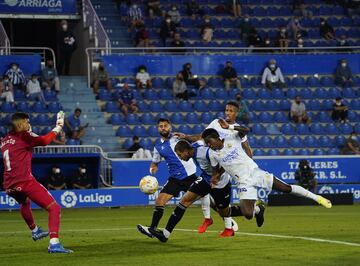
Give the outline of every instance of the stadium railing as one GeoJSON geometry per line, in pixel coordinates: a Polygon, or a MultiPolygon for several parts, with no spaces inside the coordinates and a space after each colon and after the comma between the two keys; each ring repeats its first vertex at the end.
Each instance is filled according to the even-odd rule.
{"type": "Polygon", "coordinates": [[[103,27],[101,22],[90,0],[82,0],[83,22],[85,27],[88,27],[89,29],[90,38],[94,40],[95,46],[96,47],[104,47],[103,52],[107,54],[109,50],[111,47],[111,43],[109,38],[104,28],[103,27]]]}
{"type": "Polygon", "coordinates": [[[94,145],[80,145],[82,146],[74,145],[51,145],[43,147],[34,147],[34,154],[49,154],[49,156],[59,154],[100,154],[101,156],[100,175],[100,179],[103,185],[107,187],[112,186],[112,167],[111,160],[103,150],[100,146],[94,145]]]}
{"type": "Polygon", "coordinates": [[[100,47],[92,47],[86,48],[87,62],[87,75],[89,87],[91,83],[93,68],[103,55],[117,55],[121,56],[128,55],[184,55],[216,54],[231,55],[248,55],[252,54],[257,55],[283,55],[288,54],[292,55],[309,54],[354,54],[360,52],[360,46],[334,47],[289,47],[284,53],[280,50],[284,48],[276,47],[112,47],[106,46],[100,47]]]}
{"type": "Polygon", "coordinates": [[[0,19],[0,55],[8,55],[10,52],[10,41],[5,30],[1,21],[0,19]]]}

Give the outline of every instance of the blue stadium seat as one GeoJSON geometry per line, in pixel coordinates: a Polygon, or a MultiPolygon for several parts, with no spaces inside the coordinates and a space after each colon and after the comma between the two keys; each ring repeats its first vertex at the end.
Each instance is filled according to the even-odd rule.
{"type": "Polygon", "coordinates": [[[297,153],[297,155],[303,156],[306,155],[310,155],[311,154],[310,150],[306,149],[300,149],[297,153]]]}
{"type": "Polygon", "coordinates": [[[149,112],[150,110],[149,106],[148,105],[145,101],[137,101],[137,104],[136,104],[140,112],[149,112]]]}
{"type": "Polygon", "coordinates": [[[300,94],[301,98],[306,99],[311,99],[313,98],[313,94],[311,90],[307,88],[303,88],[300,90],[300,94]]]}
{"type": "Polygon", "coordinates": [[[327,153],[322,149],[316,149],[313,151],[313,155],[322,156],[320,155],[324,155],[327,153]]]}
{"type": "Polygon", "coordinates": [[[55,113],[59,112],[62,108],[59,102],[49,102],[48,104],[48,108],[49,112],[54,113],[55,113]]]}
{"type": "Polygon", "coordinates": [[[325,76],[321,78],[320,81],[321,85],[324,86],[328,87],[334,85],[334,82],[332,78],[328,76],[325,76]]]}
{"type": "Polygon", "coordinates": [[[124,116],[120,114],[112,114],[110,118],[110,123],[113,125],[122,125],[126,123],[124,116]]]}
{"type": "Polygon", "coordinates": [[[205,100],[210,100],[215,98],[214,95],[214,94],[210,89],[204,88],[206,89],[202,89],[200,92],[200,94],[199,98],[205,100]]]}
{"type": "Polygon", "coordinates": [[[294,99],[297,95],[301,95],[300,94],[298,90],[293,88],[289,88],[286,93],[287,97],[291,99],[294,99]]]}
{"type": "Polygon", "coordinates": [[[266,130],[264,126],[260,124],[254,124],[251,129],[254,134],[259,135],[263,135],[267,134],[266,130]]]}
{"type": "Polygon", "coordinates": [[[298,87],[304,87],[306,84],[305,79],[302,77],[294,77],[292,80],[292,85],[298,87]]]}
{"type": "Polygon", "coordinates": [[[348,112],[348,119],[352,122],[359,122],[360,120],[360,118],[356,111],[350,110],[348,112]]]}
{"type": "Polygon", "coordinates": [[[218,101],[210,101],[208,105],[208,107],[209,111],[216,112],[218,112],[224,110],[224,105],[222,104],[218,101]]]}
{"type": "Polygon", "coordinates": [[[329,111],[333,109],[333,107],[334,101],[329,99],[325,99],[327,100],[323,100],[322,105],[321,103],[322,108],[320,109],[324,110],[329,111]]]}
{"type": "Polygon", "coordinates": [[[346,134],[350,134],[353,130],[353,128],[351,124],[347,123],[343,123],[341,124],[340,124],[339,128],[341,132],[341,133],[346,134]]]}
{"type": "Polygon", "coordinates": [[[43,94],[45,98],[46,101],[56,101],[57,99],[56,92],[55,92],[51,90],[43,90],[43,94]]]}
{"type": "Polygon", "coordinates": [[[284,156],[291,156],[295,155],[295,151],[292,149],[285,149],[283,153],[284,156]]]}
{"type": "Polygon", "coordinates": [[[169,100],[173,99],[173,96],[170,90],[168,89],[161,89],[159,93],[160,99],[165,100],[169,100]]]}
{"type": "Polygon", "coordinates": [[[51,122],[48,115],[44,114],[39,114],[36,119],[37,123],[37,125],[40,125],[45,126],[50,125],[51,122]]]}
{"type": "Polygon", "coordinates": [[[248,139],[248,141],[250,145],[252,148],[256,148],[260,146],[259,145],[257,139],[255,137],[249,136],[248,139]]]}
{"type": "Polygon", "coordinates": [[[43,128],[43,130],[41,132],[42,135],[45,135],[52,131],[53,127],[48,126],[48,127],[43,128]]]}
{"type": "Polygon", "coordinates": [[[273,122],[273,118],[271,114],[267,112],[261,112],[258,117],[261,122],[266,123],[271,123],[273,122]]]}
{"type": "MultiPolygon", "coordinates": [[[[27,113],[31,112],[31,109],[28,102],[19,102],[17,105],[17,110],[21,112],[25,112],[27,113]]],[[[5,104],[7,103],[3,103],[3,105],[5,104]]]]}
{"type": "Polygon", "coordinates": [[[116,133],[116,136],[123,137],[132,137],[133,135],[132,131],[129,127],[125,125],[120,125],[116,133]]]}
{"type": "Polygon", "coordinates": [[[340,155],[340,150],[337,148],[332,148],[330,149],[329,149],[327,154],[330,155],[340,155]]]}
{"type": "Polygon", "coordinates": [[[284,93],[281,89],[277,88],[275,88],[274,90],[273,88],[272,95],[274,99],[284,99],[285,97],[284,93]]]}
{"type": "Polygon", "coordinates": [[[333,99],[335,99],[337,97],[341,97],[341,91],[339,89],[335,88],[330,88],[328,91],[328,98],[333,99]]]}
{"type": "Polygon", "coordinates": [[[165,87],[165,83],[163,79],[158,77],[154,78],[152,80],[152,86],[155,88],[161,88],[165,87]]]}
{"type": "Polygon", "coordinates": [[[141,125],[138,125],[134,127],[133,130],[133,135],[135,135],[139,137],[147,137],[148,135],[147,131],[145,127],[141,125]]]}
{"type": "Polygon", "coordinates": [[[172,88],[173,83],[175,79],[176,78],[170,77],[166,78],[166,79],[165,83],[168,88],[172,88]]]}
{"type": "Polygon", "coordinates": [[[317,116],[317,120],[321,122],[331,122],[331,119],[328,113],[323,111],[322,111],[320,112],[319,112],[317,116]]]}
{"type": "Polygon", "coordinates": [[[192,131],[193,134],[201,134],[205,128],[201,125],[197,124],[193,126],[192,131]]]}
{"type": "Polygon", "coordinates": [[[145,89],[144,97],[145,95],[145,99],[150,100],[158,100],[159,98],[159,96],[155,90],[151,89],[147,89],[146,91],[145,89]]]}
{"type": "Polygon", "coordinates": [[[265,152],[263,150],[259,149],[254,149],[253,151],[253,155],[256,156],[264,156],[265,154],[265,152]]]}
{"type": "Polygon", "coordinates": [[[18,89],[15,89],[14,91],[14,95],[15,101],[24,100],[26,100],[26,97],[24,92],[18,89]]]}
{"type": "Polygon", "coordinates": [[[269,149],[267,153],[265,154],[268,156],[276,156],[280,155],[280,153],[278,149],[269,149]]]}
{"type": "Polygon", "coordinates": [[[205,124],[208,124],[212,122],[214,118],[214,116],[210,113],[202,113],[201,116],[201,118],[199,122],[201,122],[205,124]]]}
{"type": "Polygon", "coordinates": [[[217,89],[215,92],[215,97],[220,100],[225,100],[229,99],[229,95],[228,95],[227,91],[226,91],[223,89],[217,89]]]}
{"type": "Polygon", "coordinates": [[[327,90],[326,90],[323,88],[317,88],[314,93],[316,98],[318,98],[323,99],[328,97],[328,95],[327,90]]]}
{"type": "Polygon", "coordinates": [[[311,123],[310,130],[313,134],[320,135],[324,133],[324,130],[321,124],[315,123],[313,123],[312,125],[311,123]]]}
{"type": "Polygon", "coordinates": [[[268,89],[262,88],[258,91],[258,97],[261,99],[271,99],[273,98],[271,93],[268,89]]]}
{"type": "Polygon", "coordinates": [[[151,101],[150,103],[150,107],[149,105],[151,111],[154,112],[164,112],[164,108],[162,104],[158,101],[151,101]]]}
{"type": "Polygon", "coordinates": [[[330,124],[326,124],[324,130],[325,128],[325,133],[329,135],[336,135],[340,133],[340,131],[337,126],[333,123],[328,123],[330,124]]]}
{"type": "Polygon", "coordinates": [[[343,88],[342,93],[344,98],[356,98],[357,96],[356,92],[353,88],[345,87],[347,88],[343,88]]]}
{"type": "Polygon", "coordinates": [[[320,80],[318,78],[311,76],[312,77],[308,77],[307,81],[307,85],[311,87],[316,87],[320,85],[320,80]]]}
{"type": "Polygon", "coordinates": [[[198,124],[199,122],[199,118],[196,113],[192,112],[190,114],[189,112],[186,116],[186,122],[189,124],[198,124]]]}
{"type": "Polygon", "coordinates": [[[112,96],[111,92],[107,91],[109,90],[104,89],[100,89],[99,92],[98,96],[100,100],[105,101],[110,101],[112,100],[112,96]]]}
{"type": "Polygon", "coordinates": [[[272,111],[278,111],[280,110],[280,106],[278,102],[274,100],[266,100],[264,104],[265,110],[272,111]]]}
{"type": "Polygon", "coordinates": [[[350,104],[350,108],[354,110],[360,110],[360,100],[356,99],[355,99],[351,101],[350,104]]]}
{"type": "Polygon", "coordinates": [[[276,148],[284,148],[288,147],[288,144],[286,138],[283,136],[276,136],[274,139],[273,143],[276,148]]]}
{"type": "Polygon", "coordinates": [[[47,108],[46,104],[41,102],[35,102],[32,107],[33,112],[40,113],[46,113],[48,111],[47,108]]]}
{"type": "Polygon", "coordinates": [[[209,111],[208,106],[205,101],[199,100],[200,101],[196,101],[196,103],[194,105],[195,110],[199,112],[205,112],[212,111],[214,110],[210,110],[209,111]]]}
{"type": "Polygon", "coordinates": [[[284,124],[281,128],[281,132],[286,135],[292,135],[296,134],[296,130],[294,126],[291,124],[284,124]]]}
{"type": "Polygon", "coordinates": [[[126,122],[131,125],[136,125],[140,124],[140,121],[138,115],[131,113],[129,114],[128,114],[126,118],[126,122]]]}
{"type": "Polygon", "coordinates": [[[151,125],[148,129],[147,131],[149,136],[152,137],[158,137],[159,135],[157,128],[157,126],[153,125],[151,125]]]}
{"type": "Polygon", "coordinates": [[[192,112],[194,111],[193,108],[192,104],[190,102],[186,101],[181,101],[178,106],[178,109],[179,107],[180,111],[185,112],[192,112]]]}
{"type": "Polygon", "coordinates": [[[8,131],[6,127],[4,126],[0,126],[0,137],[4,137],[7,133],[8,131]]]}
{"type": "Polygon", "coordinates": [[[289,121],[288,116],[283,112],[275,112],[274,115],[274,122],[283,123],[285,123],[289,121]]]}
{"type": "Polygon", "coordinates": [[[317,139],[313,136],[305,136],[303,142],[305,147],[318,147],[319,145],[317,139]]]}
{"type": "Polygon", "coordinates": [[[358,134],[360,134],[360,123],[356,123],[358,124],[355,124],[354,129],[354,131],[358,134]]]}
{"type": "Polygon", "coordinates": [[[298,148],[303,147],[303,144],[301,138],[297,136],[291,136],[289,139],[289,146],[294,148],[298,148]]]}
{"type": "Polygon", "coordinates": [[[318,142],[319,142],[319,146],[322,147],[326,148],[333,147],[334,145],[333,141],[327,136],[323,136],[325,135],[321,136],[320,135],[318,142]]]}
{"type": "Polygon", "coordinates": [[[279,104],[280,104],[280,106],[281,110],[285,111],[289,111],[291,106],[291,102],[288,100],[281,100],[279,104]]]}
{"type": "Polygon", "coordinates": [[[305,135],[310,134],[309,127],[305,124],[297,124],[296,126],[297,130],[296,128],[298,134],[301,135],[305,135]]]}
{"type": "Polygon", "coordinates": [[[192,128],[187,125],[180,125],[178,129],[179,132],[186,134],[192,134],[192,128]]]}
{"type": "Polygon", "coordinates": [[[261,138],[260,136],[259,142],[258,142],[260,146],[266,148],[271,147],[273,146],[272,139],[268,136],[262,136],[261,138]]]}
{"type": "Polygon", "coordinates": [[[151,139],[147,138],[144,138],[140,139],[140,140],[139,144],[144,148],[151,151],[153,150],[154,146],[153,141],[152,143],[151,139]]]}
{"type": "Polygon", "coordinates": [[[309,110],[320,110],[321,108],[321,104],[319,100],[309,100],[306,104],[306,109],[309,110]]]}
{"type": "Polygon", "coordinates": [[[224,83],[222,79],[220,78],[215,77],[211,77],[210,79],[209,77],[208,84],[207,82],[208,86],[218,88],[222,88],[224,87],[224,83]]]}
{"type": "Polygon", "coordinates": [[[182,124],[184,123],[184,119],[182,115],[179,113],[174,113],[170,118],[171,122],[175,124],[182,124]]]}
{"type": "Polygon", "coordinates": [[[265,111],[265,107],[263,101],[259,100],[255,100],[255,102],[254,100],[250,106],[250,109],[256,111],[265,111]]]}
{"type": "Polygon", "coordinates": [[[78,140],[76,140],[71,138],[67,140],[66,145],[80,145],[80,141],[78,140]]]}
{"type": "Polygon", "coordinates": [[[118,113],[119,111],[118,104],[115,102],[106,102],[105,107],[105,112],[114,113],[118,113]]]}
{"type": "MultiPolygon", "coordinates": [[[[123,144],[123,148],[125,149],[129,149],[133,144],[133,142],[132,138],[129,138],[125,139],[125,140],[123,144]]],[[[130,137],[129,135],[128,137],[130,137]]]]}

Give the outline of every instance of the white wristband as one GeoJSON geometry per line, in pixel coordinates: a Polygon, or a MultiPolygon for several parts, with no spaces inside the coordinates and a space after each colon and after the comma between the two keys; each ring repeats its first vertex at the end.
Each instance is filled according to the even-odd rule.
{"type": "Polygon", "coordinates": [[[247,140],[247,136],[246,135],[242,138],[241,139],[241,143],[248,141],[247,140]]]}
{"type": "Polygon", "coordinates": [[[229,130],[234,130],[235,126],[236,125],[229,125],[229,129],[228,127],[229,130]]]}
{"type": "Polygon", "coordinates": [[[58,134],[61,132],[62,128],[61,126],[57,126],[51,130],[55,132],[58,134]]]}

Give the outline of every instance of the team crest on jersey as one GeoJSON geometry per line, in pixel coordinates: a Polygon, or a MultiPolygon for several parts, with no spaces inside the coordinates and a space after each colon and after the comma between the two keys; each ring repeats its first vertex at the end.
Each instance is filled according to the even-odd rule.
{"type": "Polygon", "coordinates": [[[227,146],[227,148],[232,148],[232,144],[228,143],[227,146]]]}

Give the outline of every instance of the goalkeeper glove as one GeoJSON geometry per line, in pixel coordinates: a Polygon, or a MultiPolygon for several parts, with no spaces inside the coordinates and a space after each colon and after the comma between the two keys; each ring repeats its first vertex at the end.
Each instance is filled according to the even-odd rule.
{"type": "Polygon", "coordinates": [[[57,113],[57,117],[56,126],[52,131],[56,132],[58,135],[62,129],[64,125],[64,121],[65,113],[62,111],[60,111],[57,113]]]}

